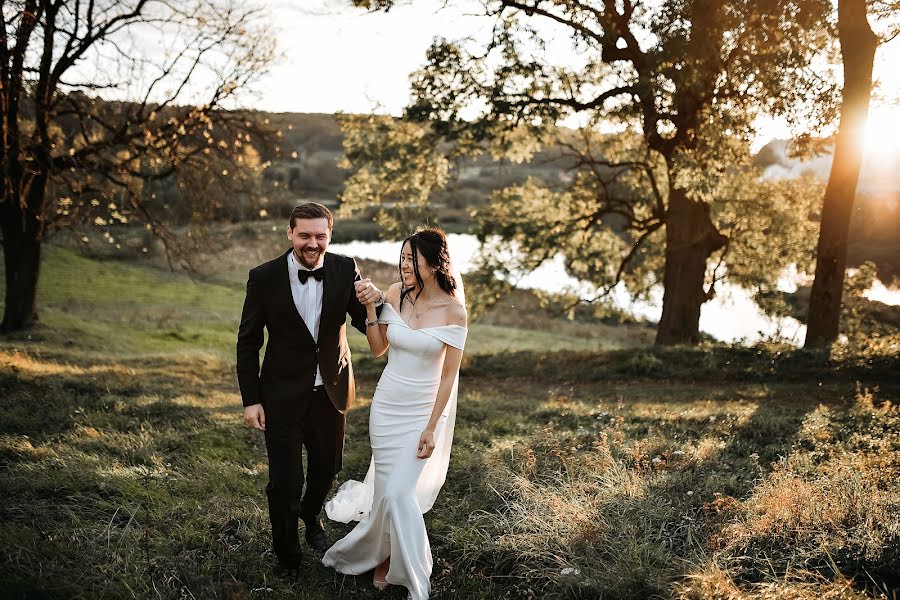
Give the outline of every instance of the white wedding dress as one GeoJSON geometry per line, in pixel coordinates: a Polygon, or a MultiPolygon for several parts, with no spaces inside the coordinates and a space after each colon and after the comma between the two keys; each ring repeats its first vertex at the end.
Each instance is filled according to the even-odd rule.
{"type": "Polygon", "coordinates": [[[378,321],[387,324],[388,361],[374,393],[370,413],[369,431],[372,450],[372,460],[364,482],[347,481],[325,507],[329,518],[340,522],[360,521],[354,529],[326,552],[322,563],[344,574],[358,575],[371,570],[390,556],[390,568],[385,579],[390,583],[406,587],[412,600],[425,600],[429,597],[432,556],[423,516],[431,508],[446,477],[454,428],[458,379],[454,383],[450,398],[435,430],[436,447],[431,457],[422,460],[416,457],[420,436],[431,415],[439,386],[446,346],[463,349],[468,329],[458,325],[410,328],[390,304],[385,304],[378,321]]]}

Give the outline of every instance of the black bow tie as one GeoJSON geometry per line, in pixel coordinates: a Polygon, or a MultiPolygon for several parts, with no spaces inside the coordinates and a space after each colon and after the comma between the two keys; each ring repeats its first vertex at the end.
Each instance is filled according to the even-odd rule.
{"type": "Polygon", "coordinates": [[[311,275],[315,280],[322,281],[325,275],[325,268],[319,268],[311,271],[302,269],[298,269],[298,279],[301,284],[305,284],[311,275]]]}

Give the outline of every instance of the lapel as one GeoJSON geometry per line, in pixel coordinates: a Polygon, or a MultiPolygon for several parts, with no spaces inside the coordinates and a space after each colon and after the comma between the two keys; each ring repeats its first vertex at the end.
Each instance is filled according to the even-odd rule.
{"type": "Polygon", "coordinates": [[[282,275],[277,278],[279,285],[279,295],[287,304],[286,308],[289,314],[293,315],[292,323],[301,330],[309,342],[314,343],[315,341],[310,333],[307,325],[298,311],[292,294],[291,285],[292,269],[287,269],[285,263],[289,260],[288,257],[292,250],[290,249],[282,256],[281,263],[281,271],[282,275]]]}
{"type": "Polygon", "coordinates": [[[333,292],[337,289],[339,282],[336,281],[337,273],[335,267],[335,263],[331,254],[326,251],[324,256],[323,267],[325,270],[325,276],[323,281],[322,296],[322,307],[320,317],[320,337],[323,330],[323,326],[330,319],[334,306],[333,298],[334,294],[333,292]]]}

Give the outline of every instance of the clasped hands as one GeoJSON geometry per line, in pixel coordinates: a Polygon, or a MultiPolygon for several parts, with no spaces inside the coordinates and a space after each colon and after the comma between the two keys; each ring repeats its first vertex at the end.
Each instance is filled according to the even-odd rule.
{"type": "Polygon", "coordinates": [[[382,292],[372,283],[370,278],[366,278],[355,282],[355,290],[357,298],[362,305],[375,305],[382,297],[382,292]]]}

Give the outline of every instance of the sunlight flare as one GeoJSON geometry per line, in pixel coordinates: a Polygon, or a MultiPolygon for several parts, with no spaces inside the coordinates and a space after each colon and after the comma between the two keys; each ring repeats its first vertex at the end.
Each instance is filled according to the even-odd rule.
{"type": "Polygon", "coordinates": [[[864,132],[866,154],[880,162],[891,163],[900,156],[900,108],[887,106],[876,106],[870,110],[864,132]]]}

